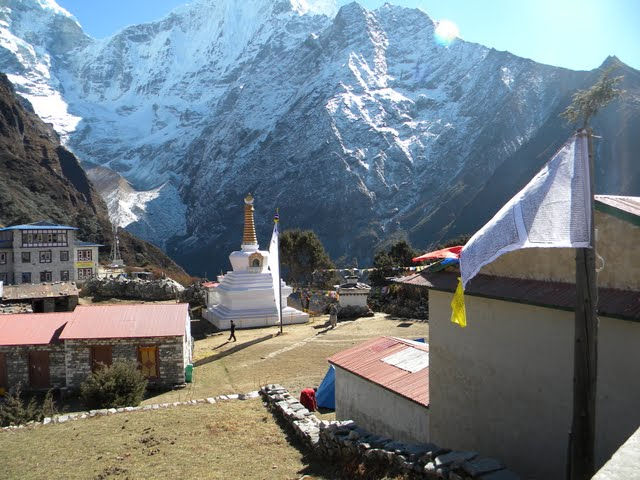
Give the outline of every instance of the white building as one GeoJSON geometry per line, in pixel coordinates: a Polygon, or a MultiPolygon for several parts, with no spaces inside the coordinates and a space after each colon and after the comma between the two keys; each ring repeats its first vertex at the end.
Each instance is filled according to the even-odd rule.
{"type": "MultiPolygon", "coordinates": [[[[228,329],[232,319],[237,328],[248,328],[278,325],[278,313],[275,302],[272,275],[268,267],[269,252],[259,250],[255,230],[253,212],[253,197],[249,195],[245,198],[244,227],[243,240],[240,251],[233,251],[229,257],[233,270],[219,278],[220,282],[218,286],[207,289],[207,308],[203,314],[204,318],[220,329],[228,329]]],[[[282,316],[284,324],[305,323],[309,318],[308,314],[287,306],[287,299],[293,290],[281,280],[281,294],[282,316]]]]}
{"type": "Polygon", "coordinates": [[[427,443],[429,439],[429,346],[423,343],[392,337],[379,337],[333,355],[328,360],[335,368],[335,400],[336,418],[340,420],[353,419],[357,425],[374,434],[409,443],[427,443]]]}
{"type": "MultiPolygon", "coordinates": [[[[405,278],[402,282],[424,286],[429,289],[430,385],[430,436],[435,443],[458,449],[477,450],[500,459],[525,478],[550,479],[565,477],[568,439],[572,418],[572,385],[574,360],[575,250],[566,248],[532,248],[507,253],[484,267],[465,289],[467,327],[463,329],[451,322],[451,303],[459,273],[454,271],[425,272],[405,278]]],[[[598,314],[599,318],[595,456],[596,468],[600,467],[640,425],[640,281],[639,245],[640,241],[640,197],[596,196],[595,224],[597,231],[598,277],[598,314]]]]}
{"type": "Polygon", "coordinates": [[[367,308],[367,301],[371,288],[369,285],[358,282],[359,279],[357,275],[353,274],[346,277],[346,282],[338,287],[339,303],[340,307],[354,306],[367,308]]]}

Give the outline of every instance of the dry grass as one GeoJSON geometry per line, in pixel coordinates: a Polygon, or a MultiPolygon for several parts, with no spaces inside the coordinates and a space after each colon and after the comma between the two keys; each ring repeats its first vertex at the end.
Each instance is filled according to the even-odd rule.
{"type": "MultiPolygon", "coordinates": [[[[381,478],[384,473],[364,472],[362,465],[335,466],[305,455],[274,420],[259,400],[177,407],[164,410],[136,412],[16,431],[0,431],[0,463],[3,467],[3,478],[37,479],[112,478],[128,479],[147,478],[268,479],[329,478],[381,478]]],[[[285,326],[283,335],[278,335],[278,328],[236,331],[237,342],[228,344],[226,332],[196,342],[194,382],[184,389],[164,393],[148,399],[143,403],[160,403],[252,391],[267,383],[280,383],[296,395],[305,387],[318,385],[326,373],[328,356],[373,337],[387,335],[409,338],[428,337],[428,324],[378,314],[374,317],[340,323],[335,330],[326,329],[327,316],[319,317],[307,325],[285,326]]],[[[333,418],[333,413],[324,413],[321,418],[333,418]]]]}
{"type": "Polygon", "coordinates": [[[306,474],[311,478],[334,478],[331,467],[303,456],[300,450],[290,444],[285,434],[259,400],[217,403],[213,405],[182,406],[163,410],[134,412],[16,431],[0,431],[0,463],[3,467],[2,479],[111,479],[165,478],[216,479],[297,479],[306,474]]]}
{"type": "Polygon", "coordinates": [[[193,399],[232,393],[241,393],[255,390],[267,383],[280,383],[294,395],[298,395],[301,389],[316,386],[321,382],[328,368],[327,358],[335,353],[374,337],[388,335],[410,338],[428,337],[428,323],[402,319],[394,319],[385,314],[378,314],[374,317],[339,323],[337,329],[326,329],[327,316],[316,317],[310,324],[285,326],[283,336],[278,335],[279,329],[275,327],[236,331],[237,342],[227,342],[228,334],[223,332],[196,342],[194,354],[194,383],[182,390],[171,391],[149,399],[144,403],[154,403],[193,399]]]}

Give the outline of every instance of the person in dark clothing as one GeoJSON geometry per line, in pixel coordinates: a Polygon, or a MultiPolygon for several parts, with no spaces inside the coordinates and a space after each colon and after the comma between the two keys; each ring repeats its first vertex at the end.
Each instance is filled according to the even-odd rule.
{"type": "Polygon", "coordinates": [[[231,320],[230,325],[230,336],[228,340],[229,342],[232,338],[234,342],[236,341],[235,330],[236,326],[233,320],[231,320]]]}

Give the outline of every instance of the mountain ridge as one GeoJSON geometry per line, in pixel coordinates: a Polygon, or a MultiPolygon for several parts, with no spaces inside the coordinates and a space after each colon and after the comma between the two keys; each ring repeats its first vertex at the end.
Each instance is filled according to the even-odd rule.
{"type": "MultiPolygon", "coordinates": [[[[112,218],[127,218],[127,228],[164,247],[169,254],[195,272],[226,267],[226,255],[239,245],[242,197],[250,190],[256,196],[256,220],[260,238],[267,239],[273,210],[279,206],[284,227],[314,228],[334,257],[356,257],[366,264],[375,248],[390,238],[409,238],[418,248],[479,227],[497,202],[504,201],[549,148],[567,137],[571,129],[556,119],[576,89],[591,86],[597,74],[549,66],[458,39],[446,48],[433,40],[434,23],[425,12],[388,4],[370,12],[355,2],[341,7],[334,16],[313,14],[291,1],[269,2],[228,0],[214,4],[208,1],[182,6],[157,22],[129,27],[111,37],[59,54],[51,51],[50,72],[59,82],[70,115],[80,118],[74,130],[62,134],[68,145],[86,163],[112,169],[127,180],[129,188],[106,188],[112,218]]],[[[596,118],[596,128],[615,121],[619,132],[606,130],[612,145],[603,151],[601,188],[628,194],[640,192],[640,169],[621,153],[637,148],[628,126],[637,124],[640,85],[635,70],[622,65],[630,74],[625,87],[631,93],[612,107],[606,122],[596,118]],[[624,114],[628,124],[615,119],[624,114]]],[[[0,70],[9,64],[0,51],[0,70]]],[[[36,64],[23,68],[37,76],[36,64]]],[[[25,80],[20,88],[30,91],[25,80]]]]}

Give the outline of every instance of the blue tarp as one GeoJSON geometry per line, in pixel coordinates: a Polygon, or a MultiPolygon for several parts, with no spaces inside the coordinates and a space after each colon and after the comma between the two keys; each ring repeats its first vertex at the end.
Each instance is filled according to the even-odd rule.
{"type": "Polygon", "coordinates": [[[335,373],[334,366],[330,365],[328,370],[316,393],[316,399],[318,407],[326,408],[335,410],[335,373]]]}

